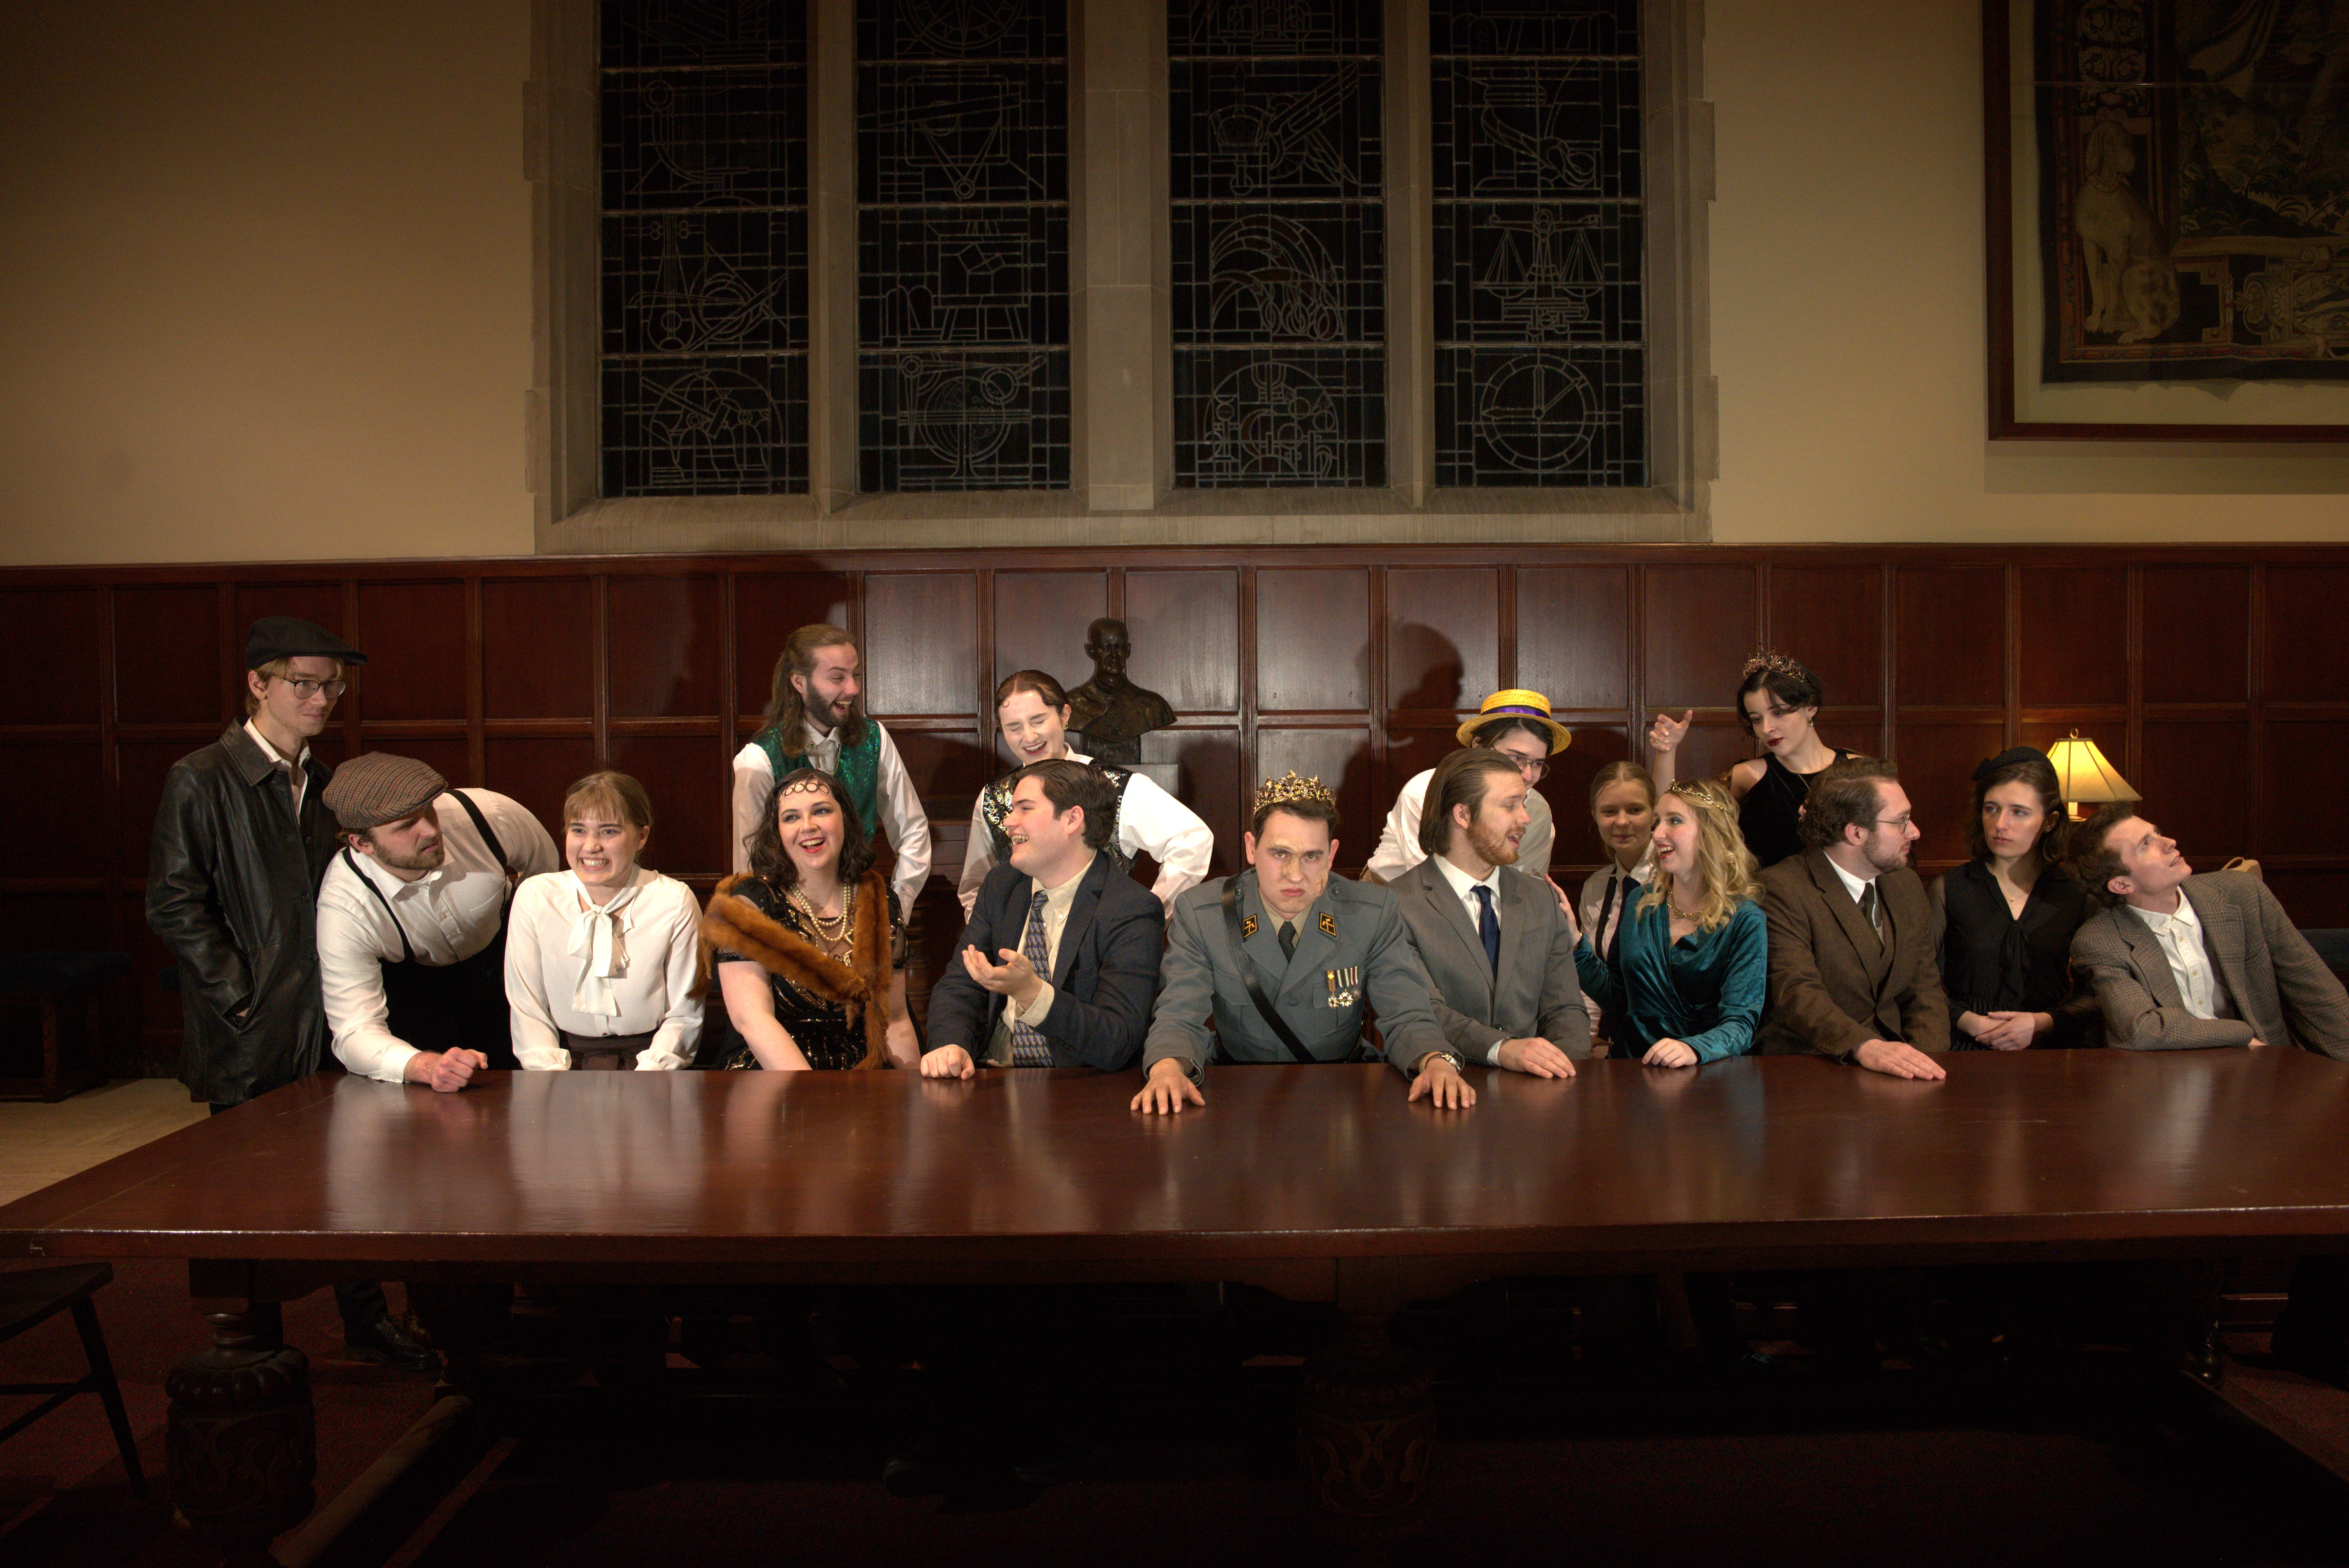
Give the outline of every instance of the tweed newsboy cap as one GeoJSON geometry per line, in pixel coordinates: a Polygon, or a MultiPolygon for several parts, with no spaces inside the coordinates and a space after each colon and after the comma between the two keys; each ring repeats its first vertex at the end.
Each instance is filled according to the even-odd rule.
{"type": "Polygon", "coordinates": [[[412,816],[449,787],[445,779],[426,762],[383,752],[368,752],[343,763],[335,771],[323,791],[323,802],[335,815],[343,830],[355,833],[412,816]]]}

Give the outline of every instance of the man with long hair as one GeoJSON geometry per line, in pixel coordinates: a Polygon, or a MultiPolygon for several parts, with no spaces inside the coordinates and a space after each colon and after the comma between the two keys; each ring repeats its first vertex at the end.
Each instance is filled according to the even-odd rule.
{"type": "Polygon", "coordinates": [[[853,633],[833,624],[813,623],[791,633],[776,663],[769,701],[759,733],[737,753],[733,762],[731,865],[737,874],[749,870],[748,846],[776,779],[801,767],[812,767],[839,780],[870,843],[876,826],[885,833],[897,856],[891,881],[902,907],[909,912],[930,871],[931,845],[926,815],[896,748],[884,727],[870,718],[864,708],[860,648],[853,633]]]}

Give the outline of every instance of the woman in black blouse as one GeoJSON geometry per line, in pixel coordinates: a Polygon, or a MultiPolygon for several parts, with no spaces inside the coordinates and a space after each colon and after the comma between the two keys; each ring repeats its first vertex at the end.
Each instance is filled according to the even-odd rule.
{"type": "Polygon", "coordinates": [[[2017,747],[1982,762],[1973,772],[1974,810],[1967,828],[1971,861],[1933,882],[1930,895],[1940,933],[1937,950],[1950,1003],[1955,1048],[2012,1050],[2102,1045],[2102,1019],[2094,994],[2073,981],[2068,958],[2073,934],[2092,910],[2081,889],[2062,862],[2066,831],[2055,774],[2043,752],[2017,747]]]}

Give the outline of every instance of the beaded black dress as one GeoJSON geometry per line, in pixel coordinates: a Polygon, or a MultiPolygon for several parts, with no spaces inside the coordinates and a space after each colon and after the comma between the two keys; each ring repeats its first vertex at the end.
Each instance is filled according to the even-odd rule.
{"type": "MultiPolygon", "coordinates": [[[[1816,773],[1804,774],[1788,769],[1774,753],[1764,756],[1764,772],[1740,802],[1739,826],[1746,845],[1764,869],[1803,851],[1798,830],[1801,810],[1816,773]]],[[[1840,748],[1833,748],[1833,761],[1842,761],[1857,754],[1840,748]]]]}
{"type": "MultiPolygon", "coordinates": [[[[852,1019],[848,1004],[817,993],[767,967],[775,1016],[814,1069],[844,1070],[857,1067],[866,1057],[867,1038],[863,1021],[852,1019]]],[[[795,902],[756,877],[745,877],[731,890],[736,896],[812,946],[823,946],[811,922],[795,902]]],[[[889,928],[888,950],[893,963],[903,963],[905,941],[904,919],[895,890],[885,890],[889,928]]],[[[720,1065],[727,1069],[759,1068],[761,1065],[740,1033],[730,1026],[728,1047],[720,1065]]],[[[713,965],[732,961],[760,963],[759,957],[721,947],[713,952],[713,965]]],[[[864,976],[879,996],[886,994],[893,976],[886,973],[864,976]]]]}

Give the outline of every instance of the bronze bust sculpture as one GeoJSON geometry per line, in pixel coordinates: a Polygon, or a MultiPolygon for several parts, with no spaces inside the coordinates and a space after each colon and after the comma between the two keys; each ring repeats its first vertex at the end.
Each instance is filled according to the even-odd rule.
{"type": "Polygon", "coordinates": [[[1085,651],[1095,665],[1091,678],[1068,693],[1071,713],[1068,727],[1081,735],[1081,750],[1098,760],[1129,766],[1140,762],[1140,739],[1148,731],[1171,726],[1174,720],[1174,709],[1161,695],[1130,684],[1125,672],[1131,654],[1131,635],[1123,621],[1105,616],[1090,624],[1085,651]]]}

